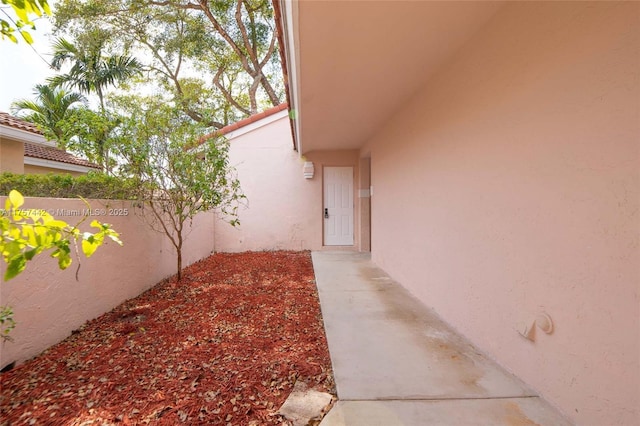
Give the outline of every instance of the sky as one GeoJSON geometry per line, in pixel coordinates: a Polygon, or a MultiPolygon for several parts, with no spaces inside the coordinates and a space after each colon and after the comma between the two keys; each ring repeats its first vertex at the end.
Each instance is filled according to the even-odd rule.
{"type": "Polygon", "coordinates": [[[30,46],[22,39],[16,44],[7,39],[0,40],[0,111],[10,113],[10,106],[13,101],[25,98],[33,99],[33,88],[36,84],[44,83],[46,78],[53,74],[46,63],[50,58],[49,54],[51,42],[51,24],[45,19],[38,19],[36,23],[36,30],[29,31],[34,39],[34,43],[30,46]],[[37,55],[34,49],[42,56],[44,60],[37,55]]]}

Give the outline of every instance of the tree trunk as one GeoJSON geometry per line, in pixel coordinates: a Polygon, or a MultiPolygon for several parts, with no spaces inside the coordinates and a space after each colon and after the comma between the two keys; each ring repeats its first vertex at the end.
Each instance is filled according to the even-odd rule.
{"type": "Polygon", "coordinates": [[[182,237],[182,233],[178,231],[178,235],[177,256],[177,280],[181,282],[182,274],[182,242],[183,244],[182,237]]]}

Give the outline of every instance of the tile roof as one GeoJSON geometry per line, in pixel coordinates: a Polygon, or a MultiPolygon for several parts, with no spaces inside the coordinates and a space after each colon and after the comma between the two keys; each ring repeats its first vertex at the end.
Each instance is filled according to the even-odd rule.
{"type": "Polygon", "coordinates": [[[36,134],[40,135],[44,134],[42,132],[35,124],[28,122],[4,112],[0,112],[0,124],[10,127],[36,134]]]}
{"type": "Polygon", "coordinates": [[[61,149],[41,144],[24,141],[24,156],[38,159],[54,161],[97,169],[102,169],[99,165],[77,157],[61,149]]]}

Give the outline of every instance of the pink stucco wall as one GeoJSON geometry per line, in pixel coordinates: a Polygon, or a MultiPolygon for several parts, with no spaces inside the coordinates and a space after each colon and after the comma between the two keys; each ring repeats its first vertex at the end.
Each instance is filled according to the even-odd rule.
{"type": "MultiPolygon", "coordinates": [[[[0,289],[0,305],[8,305],[13,308],[17,325],[11,333],[14,341],[1,343],[0,368],[14,361],[20,362],[36,355],[48,347],[63,339],[86,321],[108,311],[122,302],[138,295],[164,278],[174,274],[176,270],[175,252],[168,239],[161,234],[153,231],[134,213],[130,202],[90,200],[92,209],[106,209],[108,214],[94,217],[100,221],[110,223],[121,235],[124,246],[109,242],[98,250],[90,259],[82,258],[78,282],[75,277],[77,262],[65,271],[58,270],[56,261],[46,255],[29,262],[26,272],[7,282],[2,282],[0,289]],[[116,213],[123,213],[122,209],[128,209],[128,214],[123,216],[109,215],[109,209],[116,209],[116,213]]],[[[185,266],[211,254],[214,247],[213,239],[214,213],[203,213],[195,218],[183,250],[183,261],[185,266]]],[[[64,211],[81,211],[87,207],[80,201],[67,199],[26,198],[25,208],[44,208],[57,217],[70,223],[75,223],[77,218],[68,216],[64,211]]],[[[0,273],[4,274],[5,262],[0,262],[0,273]]],[[[5,197],[0,197],[0,204],[4,206],[5,197]]],[[[90,230],[86,222],[81,229],[90,230]]]]}
{"type": "MultiPolygon", "coordinates": [[[[323,248],[322,185],[322,166],[353,166],[357,172],[359,160],[357,151],[344,151],[308,153],[305,160],[314,162],[315,172],[313,179],[304,179],[303,174],[304,161],[293,148],[289,120],[285,111],[227,135],[230,142],[230,162],[236,169],[243,191],[247,198],[246,206],[240,208],[239,213],[240,226],[234,228],[224,224],[217,224],[215,231],[215,251],[231,252],[286,249],[295,250],[309,249],[318,250],[323,248]]],[[[357,173],[354,179],[354,191],[357,191],[357,173]]]]}
{"type": "Polygon", "coordinates": [[[372,248],[374,261],[506,368],[514,372],[580,425],[640,425],[640,251],[639,247],[640,175],[640,3],[518,2],[505,6],[391,119],[363,151],[371,154],[372,186],[372,248]],[[515,332],[519,321],[531,321],[544,310],[556,324],[552,335],[538,332],[534,343],[515,332]]]}

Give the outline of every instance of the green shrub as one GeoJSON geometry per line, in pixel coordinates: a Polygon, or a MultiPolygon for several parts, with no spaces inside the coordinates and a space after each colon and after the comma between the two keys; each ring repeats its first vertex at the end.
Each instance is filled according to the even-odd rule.
{"type": "Polygon", "coordinates": [[[89,172],[88,174],[75,177],[67,174],[30,174],[22,175],[10,173],[0,173],[0,195],[6,196],[13,188],[25,196],[36,197],[69,198],[76,198],[81,197],[93,199],[135,199],[135,193],[136,183],[131,179],[124,179],[106,175],[99,172],[89,172]]]}

